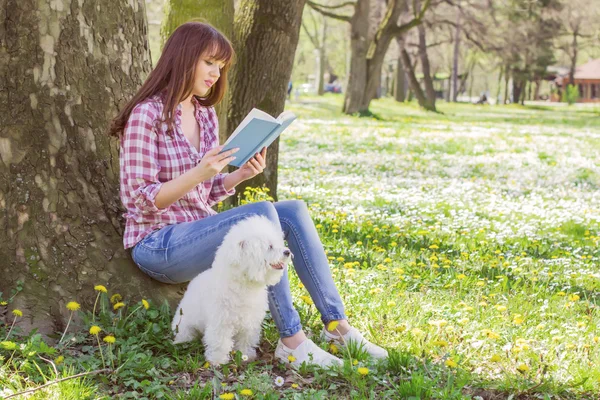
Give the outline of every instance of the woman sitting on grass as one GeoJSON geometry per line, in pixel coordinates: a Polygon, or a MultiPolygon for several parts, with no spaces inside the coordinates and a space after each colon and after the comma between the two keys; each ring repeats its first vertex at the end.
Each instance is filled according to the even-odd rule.
{"type": "MultiPolygon", "coordinates": [[[[211,207],[234,193],[236,185],[261,173],[265,169],[266,148],[233,173],[225,174],[220,172],[235,156],[236,149],[220,154],[218,121],[214,106],[222,100],[226,89],[227,75],[234,53],[230,42],[215,28],[205,23],[191,22],[179,26],[167,41],[157,64],[135,96],[128,102],[113,122],[110,133],[120,138],[120,196],[127,211],[123,246],[132,249],[132,258],[142,271],[157,280],[167,283],[186,282],[211,267],[216,250],[230,228],[238,222],[252,215],[262,215],[281,225],[290,249],[295,254],[294,267],[314,302],[326,327],[332,321],[339,321],[335,331],[323,329],[322,336],[343,348],[350,341],[357,341],[372,357],[383,358],[388,355],[385,350],[369,342],[347,322],[342,301],[333,281],[325,252],[305,204],[301,201],[263,202],[243,205],[217,214],[211,207]]],[[[306,337],[297,312],[294,308],[286,270],[281,282],[269,288],[269,307],[281,338],[274,353],[277,359],[297,366],[304,362],[325,366],[342,363],[338,358],[324,351],[306,337]]]]}

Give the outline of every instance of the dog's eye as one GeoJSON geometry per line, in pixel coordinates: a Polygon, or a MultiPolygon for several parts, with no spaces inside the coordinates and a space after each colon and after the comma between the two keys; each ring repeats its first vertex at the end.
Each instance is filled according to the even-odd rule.
{"type": "Polygon", "coordinates": [[[273,245],[269,245],[269,250],[273,250],[273,245]]]}

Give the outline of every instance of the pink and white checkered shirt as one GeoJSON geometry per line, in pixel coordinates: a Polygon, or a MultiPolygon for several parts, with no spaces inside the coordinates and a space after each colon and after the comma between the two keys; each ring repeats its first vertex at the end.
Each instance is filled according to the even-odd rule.
{"type": "Polygon", "coordinates": [[[175,131],[172,137],[166,133],[167,124],[160,122],[163,115],[163,102],[159,95],[150,98],[137,105],[132,111],[120,140],[120,196],[126,211],[124,215],[126,222],[124,237],[124,245],[126,249],[132,247],[150,233],[167,225],[197,220],[217,213],[210,207],[236,192],[234,189],[227,191],[224,186],[224,178],[226,174],[219,174],[208,180],[201,183],[169,207],[162,209],[156,207],[155,198],[163,183],[172,180],[197,165],[206,152],[218,145],[218,119],[214,108],[201,106],[193,96],[192,100],[196,107],[196,119],[201,129],[200,152],[183,135],[181,124],[181,104],[177,109],[175,121],[175,131]]]}

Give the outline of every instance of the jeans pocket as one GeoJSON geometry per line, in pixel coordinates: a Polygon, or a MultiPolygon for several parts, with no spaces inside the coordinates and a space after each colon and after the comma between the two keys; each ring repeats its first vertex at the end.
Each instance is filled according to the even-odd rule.
{"type": "Polygon", "coordinates": [[[136,263],[136,264],[140,270],[152,278],[161,282],[169,284],[175,284],[178,283],[172,280],[164,274],[155,272],[147,269],[140,265],[140,264],[136,263]]]}

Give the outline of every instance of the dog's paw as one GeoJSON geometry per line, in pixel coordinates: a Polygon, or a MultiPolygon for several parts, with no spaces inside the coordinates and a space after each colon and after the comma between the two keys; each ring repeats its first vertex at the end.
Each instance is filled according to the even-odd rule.
{"type": "Polygon", "coordinates": [[[257,353],[255,349],[254,348],[250,348],[245,351],[242,351],[242,354],[248,356],[247,361],[252,362],[250,361],[255,361],[257,357],[257,353]]]}
{"type": "Polygon", "coordinates": [[[230,357],[226,354],[206,354],[206,360],[212,365],[221,365],[226,364],[230,361],[230,357]]]}

